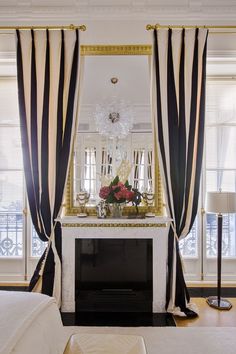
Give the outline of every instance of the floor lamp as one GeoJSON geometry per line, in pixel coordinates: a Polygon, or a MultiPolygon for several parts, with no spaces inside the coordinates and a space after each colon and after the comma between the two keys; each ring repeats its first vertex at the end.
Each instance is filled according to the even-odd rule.
{"type": "Polygon", "coordinates": [[[223,192],[208,192],[206,196],[206,202],[205,209],[206,213],[213,213],[217,214],[218,233],[217,262],[217,296],[212,296],[207,298],[207,303],[211,306],[218,309],[223,310],[229,310],[232,306],[230,302],[226,299],[221,298],[221,273],[222,251],[222,238],[223,214],[236,213],[236,193],[232,192],[223,192]]]}

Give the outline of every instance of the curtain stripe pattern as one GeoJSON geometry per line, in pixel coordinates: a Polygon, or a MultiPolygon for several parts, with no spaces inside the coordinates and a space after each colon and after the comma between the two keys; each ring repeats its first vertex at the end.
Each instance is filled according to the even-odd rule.
{"type": "Polygon", "coordinates": [[[17,72],[19,104],[24,168],[28,200],[32,221],[35,229],[42,241],[48,242],[48,246],[38,264],[30,283],[30,291],[36,291],[55,296],[60,306],[61,292],[61,226],[55,219],[59,216],[68,170],[73,138],[75,132],[77,112],[79,72],[79,30],[44,30],[16,30],[17,48],[17,72]]]}
{"type": "Polygon", "coordinates": [[[207,29],[160,29],[154,31],[154,46],[152,82],[153,98],[153,113],[155,136],[158,148],[159,159],[168,213],[172,220],[168,237],[168,274],[166,298],[167,311],[182,316],[195,316],[194,307],[191,303],[184,279],[178,243],[179,239],[186,237],[193,225],[197,212],[204,137],[205,92],[207,29]]]}

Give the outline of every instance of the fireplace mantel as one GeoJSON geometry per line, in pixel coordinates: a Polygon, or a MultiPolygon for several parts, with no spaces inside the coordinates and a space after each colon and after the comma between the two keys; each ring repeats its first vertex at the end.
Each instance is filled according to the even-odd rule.
{"type": "Polygon", "coordinates": [[[75,312],[75,238],[153,238],[153,312],[165,312],[166,277],[167,273],[167,242],[170,219],[166,217],[159,217],[140,219],[99,219],[95,217],[91,217],[81,218],[73,216],[65,216],[59,220],[62,226],[62,312],[75,312]]]}

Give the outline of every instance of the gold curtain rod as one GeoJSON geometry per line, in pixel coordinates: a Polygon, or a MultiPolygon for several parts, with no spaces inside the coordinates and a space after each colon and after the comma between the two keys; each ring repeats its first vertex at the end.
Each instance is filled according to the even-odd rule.
{"type": "Polygon", "coordinates": [[[50,26],[52,25],[46,26],[40,26],[42,25],[36,26],[0,26],[0,31],[7,30],[21,30],[40,29],[56,29],[61,30],[59,29],[69,30],[73,30],[78,29],[82,31],[86,31],[86,25],[78,25],[69,24],[71,25],[59,26],[50,26]]]}
{"type": "MultiPolygon", "coordinates": [[[[146,30],[162,29],[166,28],[167,29],[181,29],[185,28],[189,29],[194,28],[200,28],[212,30],[216,29],[236,29],[236,24],[235,26],[233,25],[208,25],[210,26],[204,25],[163,25],[157,24],[153,25],[149,24],[147,25],[146,26],[146,30]]],[[[235,30],[234,32],[224,31],[208,31],[212,34],[228,34],[232,33],[235,34],[235,30]]]]}

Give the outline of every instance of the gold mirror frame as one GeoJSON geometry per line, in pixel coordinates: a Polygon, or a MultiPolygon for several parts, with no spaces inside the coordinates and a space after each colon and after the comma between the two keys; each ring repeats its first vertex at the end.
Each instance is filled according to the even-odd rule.
{"type": "MultiPolygon", "coordinates": [[[[80,55],[84,56],[121,55],[145,55],[149,56],[152,55],[152,45],[140,45],[81,45],[80,50],[80,55]]],[[[155,202],[153,207],[149,208],[149,210],[147,206],[139,206],[139,213],[146,213],[147,211],[151,211],[158,215],[163,215],[163,201],[162,186],[158,160],[155,147],[154,151],[155,161],[155,202]]],[[[81,212],[80,207],[73,206],[73,153],[71,159],[69,172],[68,179],[66,187],[65,206],[65,215],[76,215],[81,212]]],[[[123,211],[124,215],[135,214],[135,207],[131,206],[126,206],[123,211]]],[[[95,217],[96,213],[96,207],[86,207],[87,214],[95,217]]]]}

